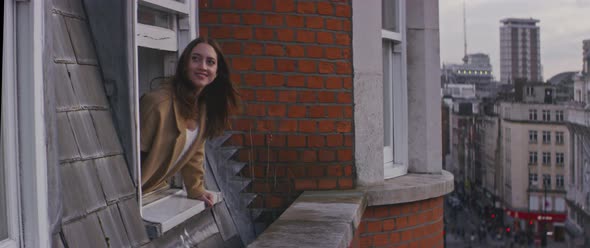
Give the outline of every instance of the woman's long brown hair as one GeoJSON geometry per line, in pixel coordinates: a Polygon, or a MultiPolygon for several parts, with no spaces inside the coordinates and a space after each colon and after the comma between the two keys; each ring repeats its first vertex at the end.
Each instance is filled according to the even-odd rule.
{"type": "Polygon", "coordinates": [[[221,135],[229,125],[229,115],[232,110],[236,109],[239,103],[239,98],[238,93],[230,79],[230,72],[229,67],[219,46],[214,40],[203,37],[199,37],[188,44],[182,53],[177,66],[175,75],[172,80],[175,95],[179,104],[181,115],[187,119],[197,119],[206,105],[206,126],[204,134],[205,138],[212,138],[221,135]],[[205,43],[211,45],[214,49],[217,55],[217,61],[218,65],[216,78],[201,90],[196,100],[196,89],[192,82],[187,78],[187,67],[193,48],[200,43],[205,43]]]}

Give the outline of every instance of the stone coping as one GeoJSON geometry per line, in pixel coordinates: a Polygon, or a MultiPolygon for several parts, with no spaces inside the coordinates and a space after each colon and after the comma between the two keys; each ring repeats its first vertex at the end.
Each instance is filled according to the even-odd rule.
{"type": "Polygon", "coordinates": [[[451,192],[454,187],[452,174],[443,170],[441,174],[423,174],[409,173],[403,176],[385,180],[382,185],[364,186],[352,190],[324,191],[306,191],[270,226],[248,247],[252,248],[275,247],[349,247],[365,210],[366,206],[389,205],[423,200],[442,196],[451,192]]]}
{"type": "MultiPolygon", "coordinates": [[[[202,212],[206,209],[205,202],[187,197],[186,191],[179,189],[171,189],[164,192],[166,195],[149,203],[142,207],[142,217],[150,239],[154,239],[160,237],[173,228],[182,224],[186,221],[202,212]]],[[[223,200],[221,192],[208,191],[213,194],[213,201],[215,205],[223,200]]]]}
{"type": "Polygon", "coordinates": [[[293,248],[298,247],[347,248],[351,242],[354,236],[354,232],[358,226],[366,205],[364,193],[363,192],[351,190],[352,191],[306,191],[274,222],[251,244],[248,248],[277,247],[293,248]]]}
{"type": "Polygon", "coordinates": [[[440,174],[425,174],[411,173],[398,177],[385,180],[383,184],[368,186],[363,186],[357,187],[357,190],[365,192],[368,206],[387,205],[397,204],[418,201],[446,195],[454,190],[454,176],[448,171],[442,170],[440,174]]]}

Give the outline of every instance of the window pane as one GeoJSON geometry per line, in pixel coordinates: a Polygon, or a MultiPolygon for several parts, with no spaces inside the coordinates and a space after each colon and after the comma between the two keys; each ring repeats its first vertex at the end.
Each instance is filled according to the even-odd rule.
{"type": "Polygon", "coordinates": [[[382,29],[383,29],[389,30],[395,32],[399,32],[399,0],[382,0],[382,29]]]}
{"type": "Polygon", "coordinates": [[[172,20],[173,20],[172,16],[168,13],[140,5],[138,7],[138,13],[137,18],[139,23],[166,28],[168,29],[172,29],[172,20]]]}
{"type": "Polygon", "coordinates": [[[389,41],[383,41],[382,45],[383,71],[383,112],[384,142],[384,146],[393,146],[393,110],[392,93],[391,56],[391,46],[389,41]]]}

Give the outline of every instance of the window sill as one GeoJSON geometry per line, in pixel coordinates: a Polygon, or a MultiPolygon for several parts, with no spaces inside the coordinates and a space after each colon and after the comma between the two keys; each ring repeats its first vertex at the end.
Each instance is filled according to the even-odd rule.
{"type": "MultiPolygon", "coordinates": [[[[200,213],[206,209],[205,204],[203,201],[187,198],[186,192],[183,190],[177,190],[176,192],[168,195],[143,206],[142,211],[142,216],[150,239],[158,238],[159,237],[176,226],[183,223],[190,218],[200,213]]],[[[214,194],[214,205],[222,201],[222,196],[220,192],[216,192],[208,191],[214,194]]]]}
{"type": "Polygon", "coordinates": [[[384,180],[384,184],[358,187],[356,190],[360,190],[365,191],[368,206],[387,205],[397,204],[422,200],[446,195],[454,190],[454,176],[448,171],[442,170],[440,174],[421,174],[411,173],[398,177],[384,180]]]}

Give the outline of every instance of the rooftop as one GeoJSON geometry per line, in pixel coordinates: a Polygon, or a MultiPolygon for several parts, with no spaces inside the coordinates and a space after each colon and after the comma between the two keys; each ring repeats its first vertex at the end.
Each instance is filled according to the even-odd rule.
{"type": "Polygon", "coordinates": [[[506,18],[499,21],[506,25],[511,24],[527,24],[534,25],[540,21],[538,19],[528,18],[506,18]]]}

